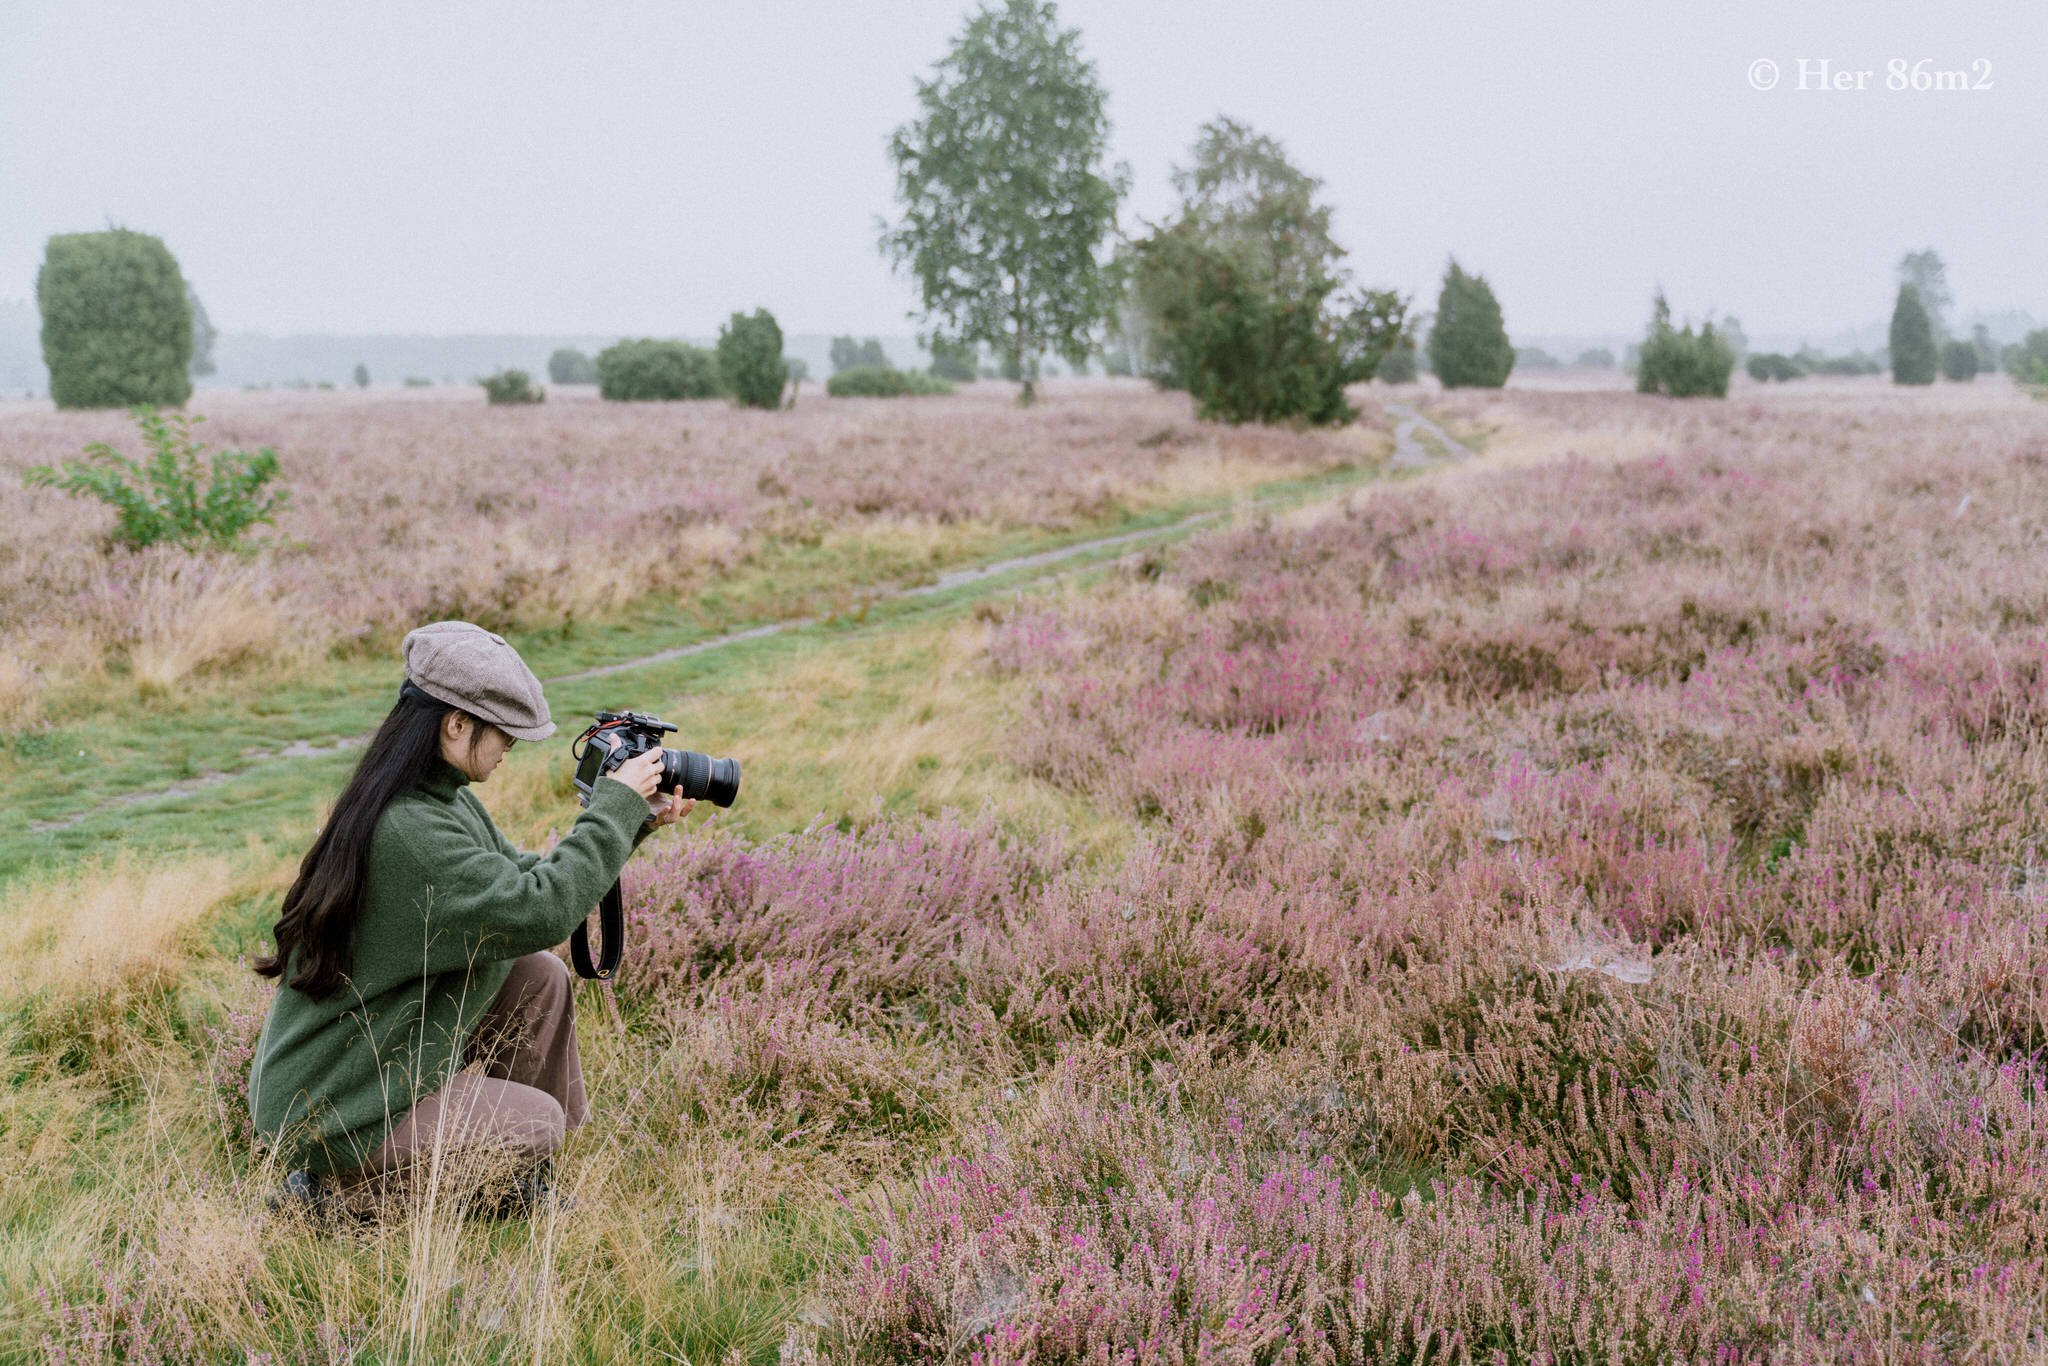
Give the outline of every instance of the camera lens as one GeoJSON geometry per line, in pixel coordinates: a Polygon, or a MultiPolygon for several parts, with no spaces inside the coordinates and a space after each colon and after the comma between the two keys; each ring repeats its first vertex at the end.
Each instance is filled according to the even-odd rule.
{"type": "Polygon", "coordinates": [[[733,759],[713,759],[702,753],[664,749],[661,791],[674,790],[690,800],[708,799],[721,808],[730,807],[736,799],[741,777],[739,763],[733,759]]]}

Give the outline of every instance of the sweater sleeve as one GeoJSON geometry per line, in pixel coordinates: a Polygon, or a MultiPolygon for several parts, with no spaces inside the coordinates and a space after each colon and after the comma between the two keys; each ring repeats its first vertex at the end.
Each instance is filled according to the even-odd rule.
{"type": "Polygon", "coordinates": [[[481,846],[451,809],[430,803],[417,804],[394,830],[396,849],[411,866],[421,893],[425,951],[424,970],[430,973],[468,968],[478,963],[518,957],[560,944],[591,911],[616,878],[637,842],[635,837],[647,814],[646,803],[630,788],[608,777],[595,784],[590,804],[554,849],[545,855],[506,854],[501,848],[481,846]]]}
{"type": "MultiPolygon", "coordinates": [[[[489,826],[499,852],[517,863],[523,873],[546,855],[542,853],[516,849],[492,821],[489,826]]],[[[655,828],[644,819],[634,835],[631,847],[636,851],[655,828]]],[[[483,810],[479,801],[478,807],[488,821],[488,812],[483,810]]],[[[469,796],[469,800],[475,801],[474,796],[469,796]]],[[[468,788],[463,791],[468,796],[468,788]]]]}

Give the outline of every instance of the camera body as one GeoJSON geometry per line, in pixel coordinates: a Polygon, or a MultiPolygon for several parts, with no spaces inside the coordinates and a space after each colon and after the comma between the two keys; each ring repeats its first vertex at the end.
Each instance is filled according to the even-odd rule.
{"type": "Polygon", "coordinates": [[[595,783],[638,754],[657,749],[662,754],[662,772],[657,789],[660,793],[677,792],[689,800],[708,799],[719,807],[730,807],[736,799],[741,779],[740,766],[734,758],[714,759],[702,753],[664,748],[661,739],[678,728],[642,712],[597,712],[595,723],[580,735],[571,753],[578,761],[574,779],[580,804],[587,806],[595,783]]]}

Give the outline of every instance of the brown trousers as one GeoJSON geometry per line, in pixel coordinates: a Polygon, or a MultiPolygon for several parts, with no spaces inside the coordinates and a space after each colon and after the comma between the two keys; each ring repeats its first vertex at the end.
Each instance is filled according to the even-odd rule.
{"type": "Polygon", "coordinates": [[[565,963],[544,951],[521,957],[464,1045],[462,1063],[479,1065],[482,1073],[458,1072],[436,1091],[416,1102],[362,1167],[340,1178],[345,1187],[418,1165],[439,1151],[444,1162],[451,1158],[494,1157],[524,1164],[554,1152],[568,1131],[586,1123],[587,1108],[574,1027],[573,980],[565,963]]]}

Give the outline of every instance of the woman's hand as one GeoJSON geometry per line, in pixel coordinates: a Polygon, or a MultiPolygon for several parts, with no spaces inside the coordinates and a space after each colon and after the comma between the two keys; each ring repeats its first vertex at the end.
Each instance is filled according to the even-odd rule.
{"type": "Polygon", "coordinates": [[[653,799],[659,804],[650,816],[649,821],[652,826],[657,829],[674,823],[694,807],[694,801],[682,798],[679,793],[672,792],[664,796],[653,799]]]}
{"type": "Polygon", "coordinates": [[[662,771],[662,752],[658,749],[649,749],[626,760],[608,775],[632,789],[645,800],[652,802],[655,797],[662,771]]]}

